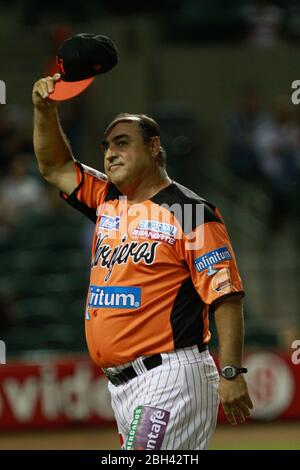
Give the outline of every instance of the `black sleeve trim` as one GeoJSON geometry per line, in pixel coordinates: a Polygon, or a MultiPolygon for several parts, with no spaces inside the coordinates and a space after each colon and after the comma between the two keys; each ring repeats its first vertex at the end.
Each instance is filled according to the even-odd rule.
{"type": "Polygon", "coordinates": [[[67,197],[68,198],[63,197],[64,200],[74,208],[78,210],[88,217],[92,222],[96,223],[97,220],[96,209],[94,209],[89,207],[85,204],[78,200],[74,191],[71,195],[67,197]]]}
{"type": "Polygon", "coordinates": [[[239,291],[237,292],[233,292],[226,294],[222,295],[224,296],[219,297],[212,302],[209,307],[210,312],[214,312],[219,305],[225,302],[231,298],[232,297],[240,297],[241,300],[245,295],[245,292],[243,291],[239,291]]]}

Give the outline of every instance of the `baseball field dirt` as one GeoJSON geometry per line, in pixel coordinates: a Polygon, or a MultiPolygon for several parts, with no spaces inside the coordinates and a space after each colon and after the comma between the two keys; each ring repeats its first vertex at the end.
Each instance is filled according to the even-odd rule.
{"type": "MultiPolygon", "coordinates": [[[[77,449],[88,450],[110,450],[119,449],[119,440],[114,428],[96,429],[98,428],[86,428],[74,429],[65,430],[13,432],[0,432],[0,450],[19,450],[23,449],[38,450],[73,450],[77,449]]],[[[238,427],[232,427],[229,425],[219,425],[215,433],[211,442],[210,449],[232,449],[236,450],[247,449],[291,449],[295,449],[300,450],[300,422],[283,424],[279,423],[257,424],[250,424],[238,427]]]]}

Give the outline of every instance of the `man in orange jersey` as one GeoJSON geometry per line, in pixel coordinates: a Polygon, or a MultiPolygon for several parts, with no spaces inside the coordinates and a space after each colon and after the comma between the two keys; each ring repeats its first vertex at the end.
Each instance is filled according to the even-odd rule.
{"type": "Polygon", "coordinates": [[[121,114],[112,121],[105,131],[103,141],[105,175],[76,161],[60,126],[55,102],[49,99],[59,77],[55,75],[36,82],[33,89],[34,117],[34,147],[40,171],[43,177],[58,188],[67,202],[87,215],[95,224],[92,252],[90,283],[85,312],[87,343],[91,357],[107,376],[118,428],[123,442],[123,449],[206,449],[216,423],[219,397],[230,424],[242,423],[249,416],[252,405],[243,373],[247,371],[242,366],[243,344],[243,326],[242,299],[244,294],[234,255],[223,220],[217,208],[180,184],[171,180],[166,171],[166,154],[161,146],[158,123],[146,115],[121,114]],[[220,348],[220,375],[207,348],[210,338],[208,312],[215,315],[220,348]]]}

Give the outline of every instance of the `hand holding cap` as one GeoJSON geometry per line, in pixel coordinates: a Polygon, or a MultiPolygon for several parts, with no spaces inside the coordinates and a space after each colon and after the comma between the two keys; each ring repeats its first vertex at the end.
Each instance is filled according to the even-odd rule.
{"type": "Polygon", "coordinates": [[[67,39],[60,45],[56,59],[61,77],[60,81],[56,82],[54,92],[49,95],[49,99],[60,101],[69,99],[74,97],[82,92],[90,85],[97,75],[105,73],[112,69],[118,63],[118,52],[116,47],[112,40],[106,36],[87,33],[81,33],[67,39]]]}

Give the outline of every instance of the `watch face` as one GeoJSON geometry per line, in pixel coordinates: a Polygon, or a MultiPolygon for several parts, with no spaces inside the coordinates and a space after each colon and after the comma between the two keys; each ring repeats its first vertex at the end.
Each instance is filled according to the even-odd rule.
{"type": "Polygon", "coordinates": [[[231,378],[235,377],[236,373],[235,367],[227,366],[222,369],[222,375],[226,378],[231,378]]]}

